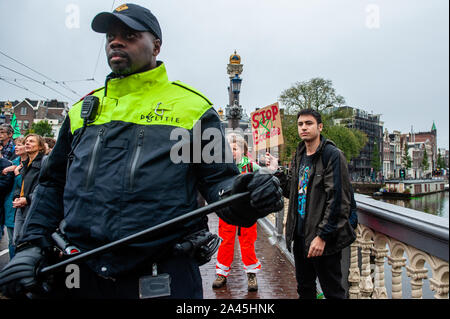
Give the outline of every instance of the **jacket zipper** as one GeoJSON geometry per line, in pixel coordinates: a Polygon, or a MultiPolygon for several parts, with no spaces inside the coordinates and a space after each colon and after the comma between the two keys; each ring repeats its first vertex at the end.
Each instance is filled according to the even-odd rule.
{"type": "Polygon", "coordinates": [[[130,191],[132,191],[134,186],[135,175],[136,169],[140,155],[143,145],[144,129],[140,129],[138,136],[138,142],[135,149],[133,157],[131,162],[130,177],[130,191]]]}
{"type": "Polygon", "coordinates": [[[88,171],[86,183],[86,189],[88,190],[89,188],[92,184],[94,176],[94,170],[97,160],[98,155],[100,148],[102,142],[103,144],[103,136],[105,129],[101,128],[98,133],[97,138],[94,145],[91,159],[88,166],[88,171]]]}

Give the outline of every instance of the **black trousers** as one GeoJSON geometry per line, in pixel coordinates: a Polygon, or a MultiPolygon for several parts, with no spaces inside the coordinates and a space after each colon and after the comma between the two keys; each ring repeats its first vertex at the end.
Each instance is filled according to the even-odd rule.
{"type": "MultiPolygon", "coordinates": [[[[119,276],[113,279],[101,277],[91,270],[88,266],[81,264],[79,268],[80,279],[79,284],[79,288],[67,288],[65,282],[69,274],[63,272],[58,273],[55,277],[54,291],[46,297],[60,299],[139,299],[139,278],[143,276],[152,274],[152,265],[150,264],[147,271],[139,271],[119,276]]],[[[158,274],[166,273],[170,275],[171,279],[170,283],[171,295],[166,297],[159,297],[165,299],[202,299],[203,295],[202,280],[199,267],[195,260],[186,256],[177,256],[169,259],[158,264],[158,274]]]]}
{"type": "Polygon", "coordinates": [[[346,295],[345,290],[342,285],[341,260],[341,251],[335,254],[331,255],[308,258],[306,258],[308,252],[305,249],[304,237],[296,237],[294,240],[294,254],[296,273],[297,285],[297,289],[300,299],[316,299],[317,290],[316,285],[316,278],[318,278],[325,297],[327,299],[345,299],[346,295]]]}

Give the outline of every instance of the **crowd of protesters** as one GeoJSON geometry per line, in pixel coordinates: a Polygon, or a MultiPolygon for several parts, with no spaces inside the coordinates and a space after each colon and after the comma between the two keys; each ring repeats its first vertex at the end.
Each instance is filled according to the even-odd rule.
{"type": "Polygon", "coordinates": [[[10,259],[14,256],[16,243],[29,208],[33,199],[33,192],[38,182],[39,174],[45,158],[51,151],[56,142],[53,138],[45,137],[32,133],[28,134],[24,137],[17,137],[13,140],[14,128],[9,124],[2,124],[0,127],[0,240],[5,234],[5,229],[8,239],[8,246],[10,259]]]}

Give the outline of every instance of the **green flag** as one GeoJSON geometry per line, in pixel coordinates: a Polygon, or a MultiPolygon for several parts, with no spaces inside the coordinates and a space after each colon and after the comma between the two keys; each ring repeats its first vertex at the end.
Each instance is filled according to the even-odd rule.
{"type": "Polygon", "coordinates": [[[15,114],[13,114],[12,118],[10,123],[14,130],[13,136],[13,140],[14,139],[18,137],[22,135],[21,134],[19,126],[17,122],[17,120],[15,114]]]}

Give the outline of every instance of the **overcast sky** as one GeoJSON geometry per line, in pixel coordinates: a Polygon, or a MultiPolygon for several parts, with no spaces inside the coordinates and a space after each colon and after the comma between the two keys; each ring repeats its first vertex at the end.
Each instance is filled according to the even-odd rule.
{"type": "MultiPolygon", "coordinates": [[[[165,62],[170,80],[180,80],[199,89],[218,107],[225,108],[228,102],[227,89],[229,82],[226,69],[230,56],[236,49],[244,65],[240,100],[248,114],[257,107],[263,107],[277,101],[280,93],[298,81],[307,81],[316,76],[331,80],[338,94],[344,96],[347,105],[380,114],[385,127],[391,132],[429,131],[434,120],[438,133],[438,146],[449,149],[449,2],[445,0],[200,0],[149,0],[134,2],[147,7],[158,17],[163,32],[163,44],[159,59],[165,62]]],[[[111,0],[0,0],[0,51],[46,76],[46,78],[0,54],[0,77],[29,90],[18,88],[0,79],[0,100],[55,98],[71,103],[92,90],[103,85],[104,78],[109,72],[104,51],[104,35],[93,32],[90,27],[93,16],[102,11],[109,11],[124,2],[111,0]],[[65,81],[70,90],[48,82],[48,78],[57,81],[65,81]],[[25,76],[47,83],[53,90],[34,82],[25,76]],[[96,81],[69,82],[92,78],[96,81]]]]}

